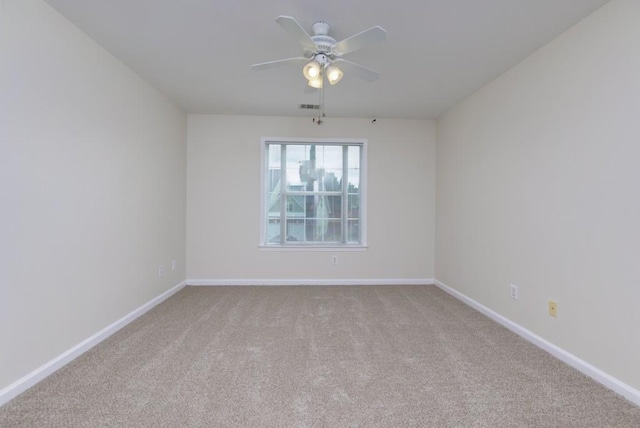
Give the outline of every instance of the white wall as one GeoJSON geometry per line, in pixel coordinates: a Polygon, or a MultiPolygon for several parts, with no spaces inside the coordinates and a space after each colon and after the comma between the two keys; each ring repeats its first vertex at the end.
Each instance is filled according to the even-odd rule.
{"type": "Polygon", "coordinates": [[[637,330],[640,325],[640,175],[640,2],[636,0],[614,0],[449,112],[438,121],[437,170],[436,273],[437,279],[634,387],[640,389],[640,342],[637,330]],[[559,314],[557,320],[546,315],[548,298],[558,300],[559,314]],[[509,299],[509,283],[520,286],[520,301],[509,299]]]}
{"type": "Polygon", "coordinates": [[[190,115],[188,121],[187,250],[187,278],[192,279],[409,279],[433,278],[434,241],[435,124],[431,121],[379,120],[373,125],[369,119],[346,119],[328,118],[322,126],[313,124],[311,118],[296,118],[249,116],[190,115]],[[260,140],[262,136],[277,137],[321,137],[368,138],[368,250],[363,252],[275,252],[259,250],[260,204],[260,140]],[[332,254],[338,254],[339,263],[331,266],[330,261],[332,254]]]}
{"type": "Polygon", "coordinates": [[[0,28],[0,277],[0,390],[184,279],[186,178],[186,116],[155,90],[43,2],[31,0],[4,0],[0,28]],[[178,260],[178,270],[158,279],[158,264],[166,264],[178,260]]]}

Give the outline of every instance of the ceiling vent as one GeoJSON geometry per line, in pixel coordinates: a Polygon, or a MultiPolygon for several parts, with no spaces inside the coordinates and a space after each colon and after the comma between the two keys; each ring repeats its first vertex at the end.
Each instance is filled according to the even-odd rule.
{"type": "Polygon", "coordinates": [[[319,110],[320,106],[316,104],[300,104],[300,108],[302,109],[306,109],[319,110]]]}

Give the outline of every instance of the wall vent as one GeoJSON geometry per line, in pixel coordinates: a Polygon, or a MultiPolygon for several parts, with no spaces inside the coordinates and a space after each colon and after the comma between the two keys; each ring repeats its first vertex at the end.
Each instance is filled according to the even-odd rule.
{"type": "Polygon", "coordinates": [[[319,110],[320,106],[315,104],[300,104],[300,108],[302,109],[306,109],[319,110]]]}

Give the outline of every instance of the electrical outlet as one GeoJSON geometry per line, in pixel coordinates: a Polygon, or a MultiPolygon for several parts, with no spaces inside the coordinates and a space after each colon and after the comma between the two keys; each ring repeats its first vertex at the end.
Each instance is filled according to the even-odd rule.
{"type": "Polygon", "coordinates": [[[334,265],[337,265],[338,263],[338,257],[337,255],[333,255],[331,259],[331,263],[334,265]]]}
{"type": "Polygon", "coordinates": [[[164,269],[164,265],[160,265],[158,269],[158,277],[164,277],[165,272],[164,269]]]}
{"type": "Polygon", "coordinates": [[[513,284],[511,284],[510,287],[510,297],[515,300],[518,300],[518,286],[513,284]]]}
{"type": "Polygon", "coordinates": [[[557,317],[558,305],[556,301],[550,300],[548,302],[548,314],[553,317],[557,317]]]}
{"type": "Polygon", "coordinates": [[[176,270],[177,266],[177,261],[175,260],[173,260],[171,264],[171,270],[174,271],[176,270]]]}

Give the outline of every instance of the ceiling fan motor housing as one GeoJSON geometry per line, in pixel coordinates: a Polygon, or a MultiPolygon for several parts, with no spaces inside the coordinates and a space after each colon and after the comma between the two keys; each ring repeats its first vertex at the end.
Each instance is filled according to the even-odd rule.
{"type": "Polygon", "coordinates": [[[314,34],[311,38],[317,47],[315,54],[319,54],[320,53],[330,55],[332,54],[332,50],[335,44],[336,44],[336,40],[328,35],[331,27],[328,23],[321,21],[317,21],[312,26],[312,30],[314,34]]]}
{"type": "Polygon", "coordinates": [[[313,40],[317,47],[317,52],[327,53],[331,52],[333,47],[336,43],[335,39],[329,36],[311,36],[312,40],[313,40]]]}

